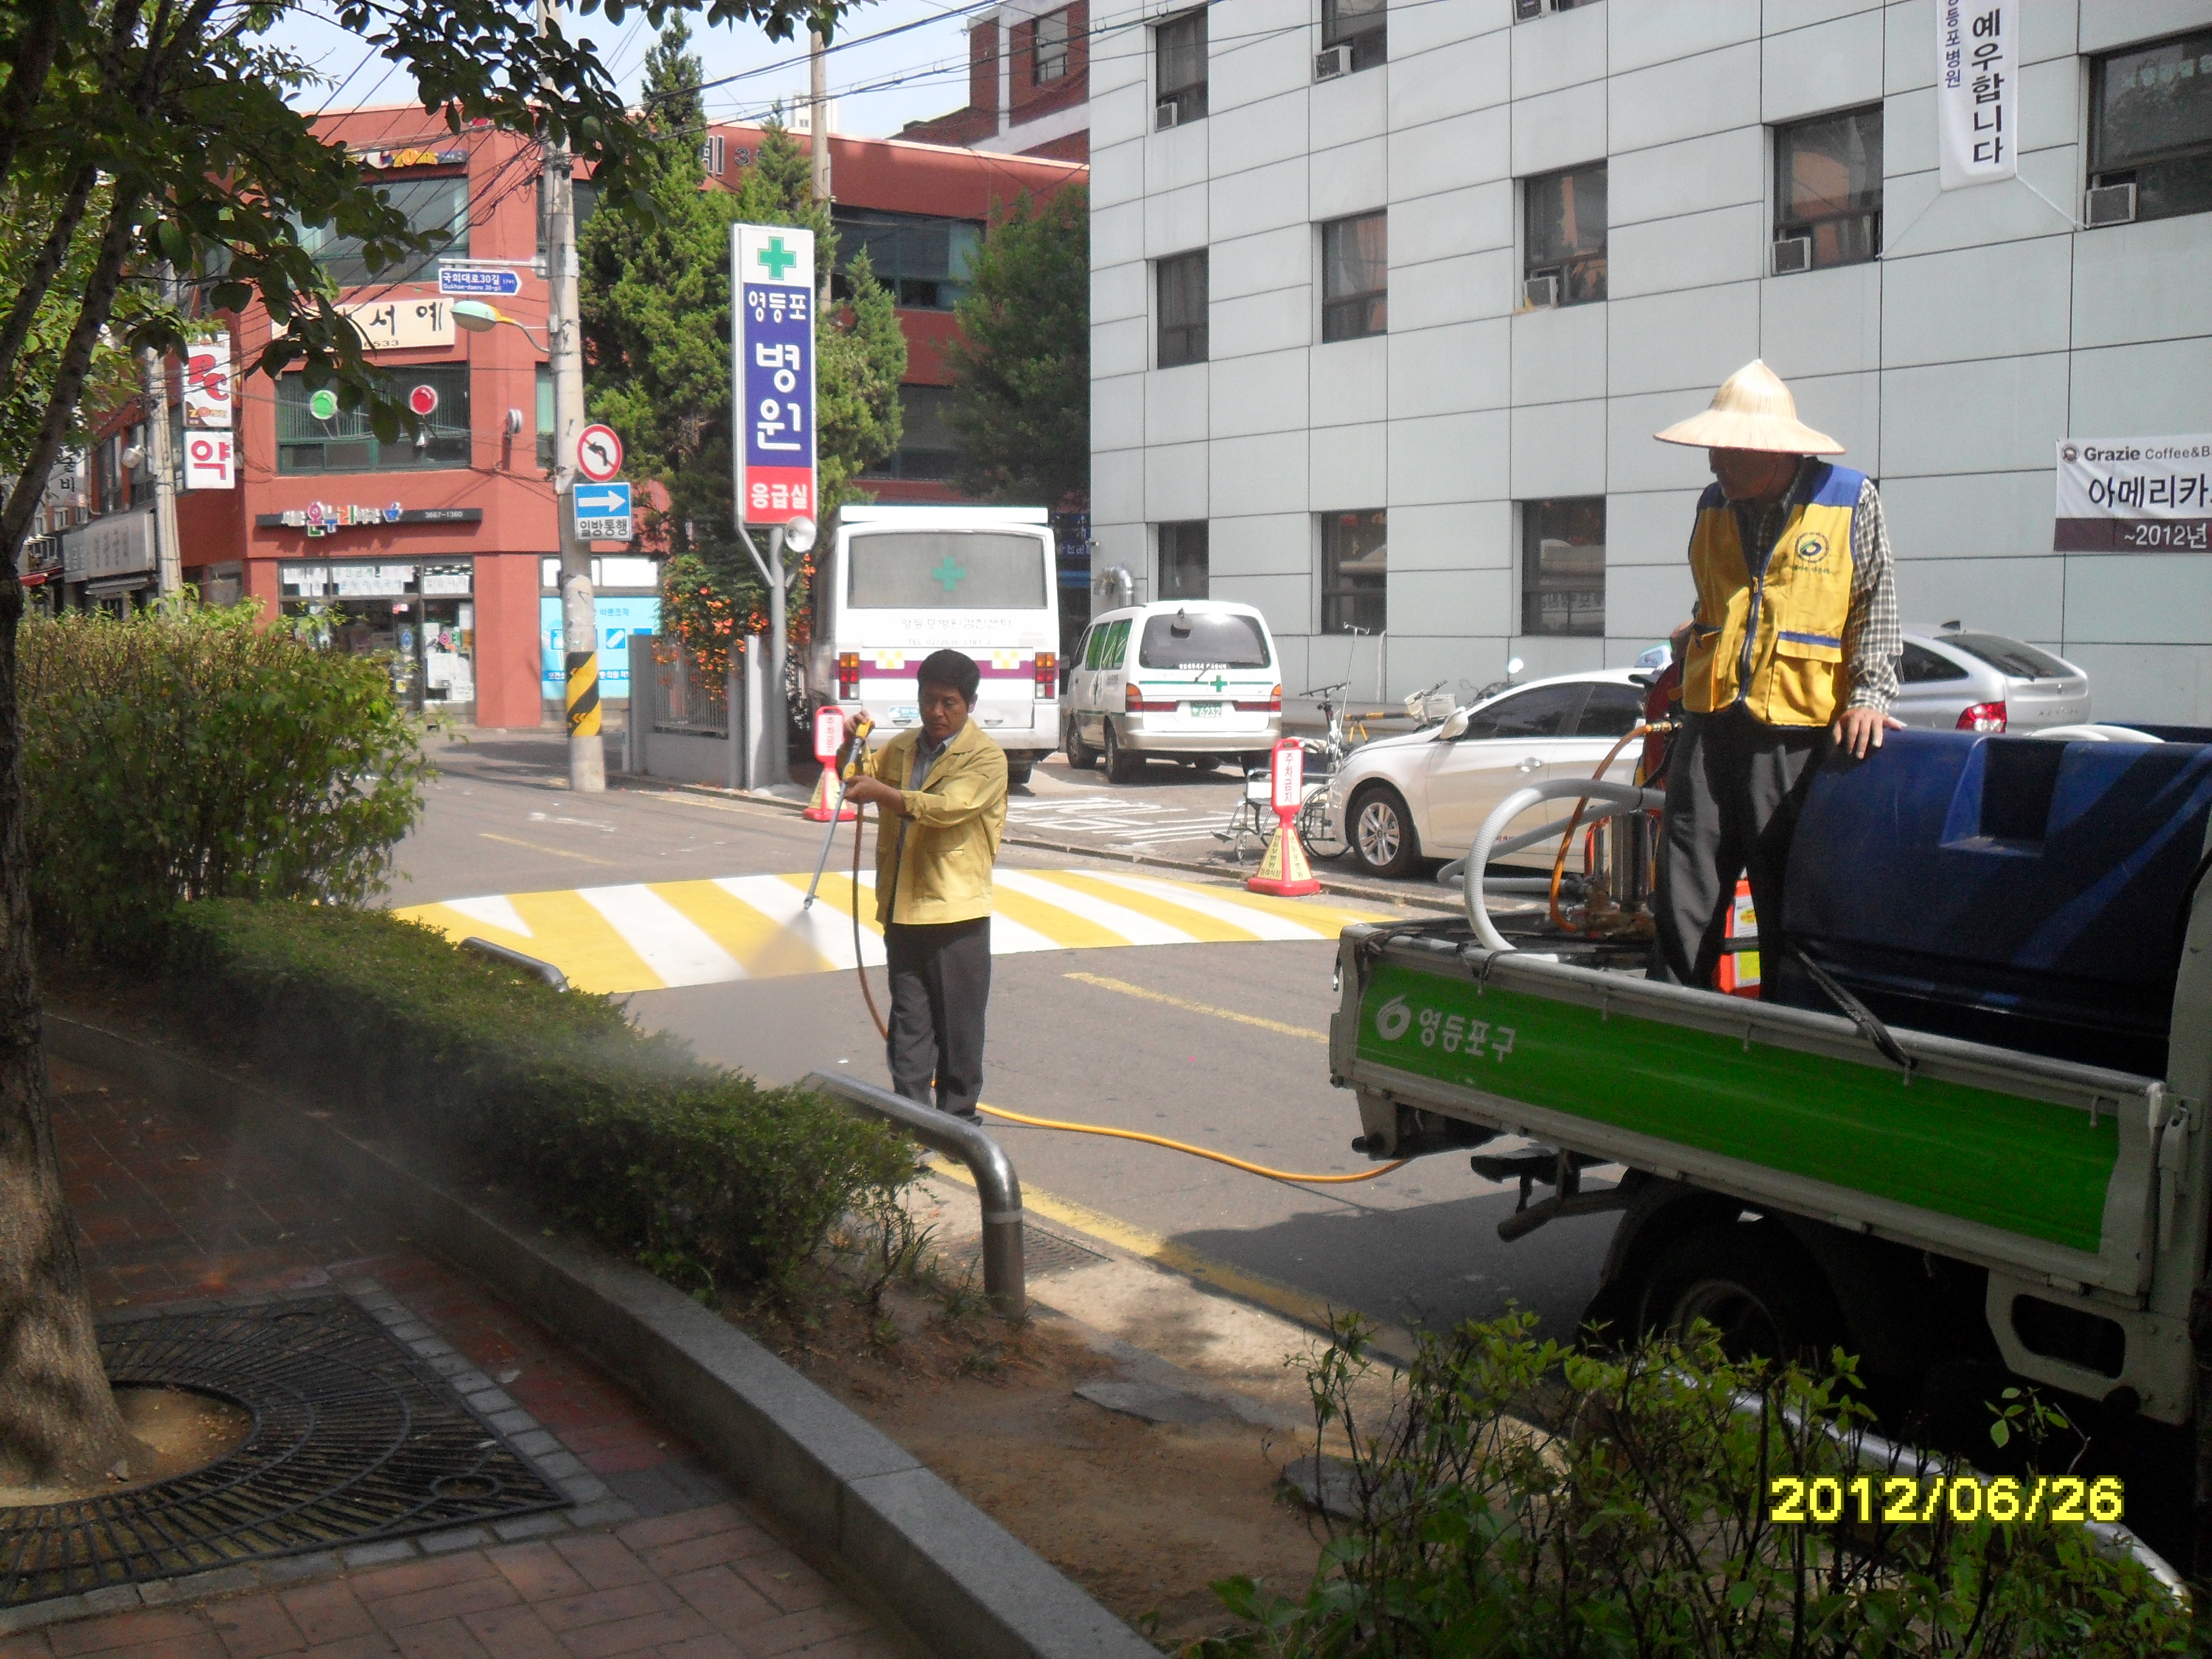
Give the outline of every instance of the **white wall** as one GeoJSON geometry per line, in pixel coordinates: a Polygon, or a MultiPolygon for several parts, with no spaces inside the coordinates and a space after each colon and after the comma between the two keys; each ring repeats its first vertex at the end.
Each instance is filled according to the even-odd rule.
{"type": "Polygon", "coordinates": [[[1345,641],[1300,644],[1318,623],[1318,513],[1384,506],[1391,515],[1388,678],[1393,696],[1440,678],[1487,680],[1516,653],[1541,672],[1626,660],[1680,619],[1690,599],[1683,553],[1704,457],[1649,435],[1703,405],[1721,378],[1759,356],[1791,382],[1802,414],[1883,483],[1908,619],[1957,617],[2056,647],[2092,668],[2100,714],[2212,721],[2212,559],[2051,553],[2055,439],[2212,429],[2212,215],[2075,234],[2061,210],[2081,200],[2087,53],[2212,21],[2212,0],[2024,0],[2021,181],[1941,195],[1935,179],[1933,0],[1610,0],[1515,26],[1510,0],[1420,0],[1393,9],[1388,65],[1314,85],[1318,9],[1312,0],[1219,0],[1211,8],[1210,114],[1166,133],[1151,132],[1149,18],[1172,8],[1099,0],[1092,98],[1094,514],[1101,560],[1147,571],[1151,523],[1211,519],[1213,592],[1260,605],[1285,643],[1286,673],[1340,678],[1345,641]],[[1769,278],[1771,123],[1881,100],[1885,106],[1885,257],[1876,264],[1769,278]],[[1517,638],[1516,500],[1583,493],[1608,497],[1607,639],[1517,638]],[[1516,177],[1602,158],[1609,163],[1609,301],[1519,313],[1516,177]],[[1390,213],[1390,334],[1320,345],[1317,222],[1382,206],[1390,213]],[[1211,248],[1211,362],[1152,371],[1149,260],[1211,248]]]}

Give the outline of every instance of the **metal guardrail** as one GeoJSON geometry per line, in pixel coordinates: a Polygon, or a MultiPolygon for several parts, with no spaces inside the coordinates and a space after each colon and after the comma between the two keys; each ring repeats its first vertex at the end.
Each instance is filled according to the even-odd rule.
{"type": "Polygon", "coordinates": [[[1022,1199],[1017,1174],[1001,1146],[979,1127],[853,1078],[815,1072],[802,1079],[801,1086],[815,1088],[850,1113],[879,1118],[910,1130],[923,1145],[962,1160],[974,1178],[981,1204],[984,1290],[1003,1315],[1018,1318],[1026,1310],[1022,1199]]]}
{"type": "Polygon", "coordinates": [[[537,975],[556,992],[565,992],[570,988],[563,972],[555,964],[525,954],[483,939],[472,936],[461,940],[460,948],[472,951],[537,975]]]}

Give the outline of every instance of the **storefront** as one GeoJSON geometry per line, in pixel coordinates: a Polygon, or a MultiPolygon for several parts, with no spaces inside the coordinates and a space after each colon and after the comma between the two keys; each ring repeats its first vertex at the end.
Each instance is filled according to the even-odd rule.
{"type": "MultiPolygon", "coordinates": [[[[629,695],[629,641],[632,634],[653,635],[657,631],[659,606],[659,564],[655,559],[640,556],[605,556],[591,560],[599,639],[599,688],[602,704],[626,704],[629,695]]],[[[539,625],[542,692],[550,721],[562,719],[565,694],[565,659],[557,558],[544,558],[540,563],[539,625]]]]}
{"type": "Polygon", "coordinates": [[[62,534],[63,579],[70,604],[87,609],[104,609],[118,616],[127,616],[150,595],[155,580],[155,552],[153,505],[149,503],[136,509],[107,514],[68,530],[62,534]]]}
{"type": "Polygon", "coordinates": [[[332,649],[390,656],[394,685],[410,707],[472,719],[477,699],[475,560],[462,556],[419,562],[351,561],[283,562],[279,567],[280,592],[285,615],[313,620],[318,639],[332,649]]]}

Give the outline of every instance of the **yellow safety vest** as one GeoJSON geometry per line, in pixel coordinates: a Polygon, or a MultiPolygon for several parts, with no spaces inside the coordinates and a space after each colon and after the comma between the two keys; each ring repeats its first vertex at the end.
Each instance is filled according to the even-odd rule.
{"type": "Polygon", "coordinates": [[[1716,483],[1701,497],[1689,554],[1699,600],[1682,674],[1685,706],[1694,713],[1716,713],[1741,703],[1753,718],[1775,726],[1820,726],[1831,723],[1849,690],[1842,650],[1853,581],[1852,519],[1865,477],[1859,472],[1816,460],[1810,488],[1790,514],[1778,538],[1753,568],[1741,543],[1736,516],[1716,483]]]}

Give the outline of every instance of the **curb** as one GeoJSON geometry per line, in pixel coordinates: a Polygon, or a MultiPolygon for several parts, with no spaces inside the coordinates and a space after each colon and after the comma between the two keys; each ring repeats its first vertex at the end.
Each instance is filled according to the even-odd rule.
{"type": "Polygon", "coordinates": [[[45,1041],[60,1058],[123,1074],[191,1109],[244,1121],[272,1145],[406,1222],[421,1238],[537,1318],[629,1387],[694,1442],[748,1496],[776,1513],[806,1542],[839,1561],[936,1651],[988,1659],[1158,1659],[1158,1650],[891,1439],[711,1310],[641,1270],[566,1239],[525,1237],[283,1095],[82,1020],[47,1013],[45,1041]]]}

